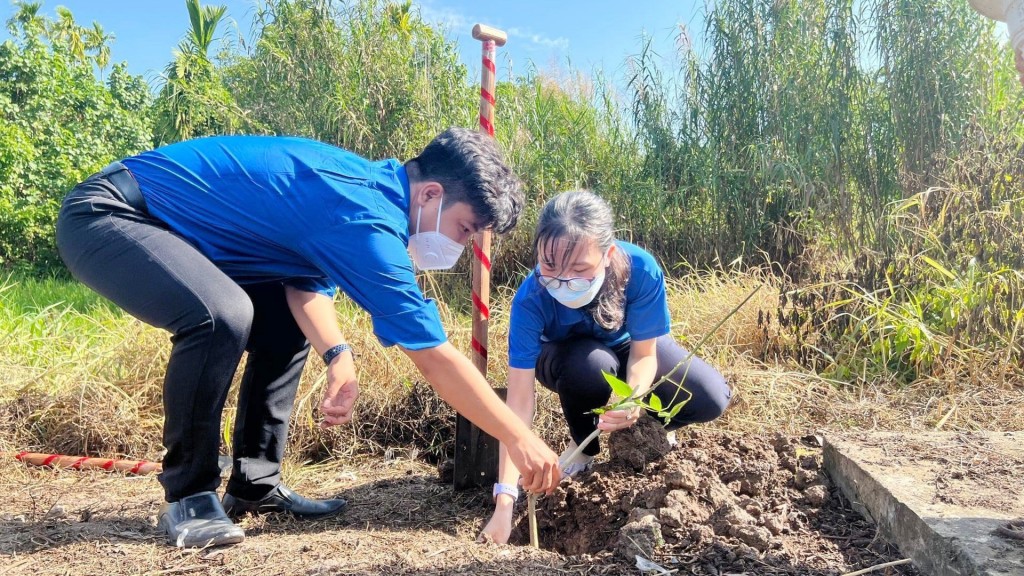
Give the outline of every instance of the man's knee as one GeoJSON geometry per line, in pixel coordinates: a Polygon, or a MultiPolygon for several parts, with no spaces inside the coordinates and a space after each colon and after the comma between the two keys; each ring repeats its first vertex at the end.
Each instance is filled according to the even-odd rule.
{"type": "Polygon", "coordinates": [[[253,306],[249,298],[242,293],[241,297],[225,299],[217,304],[215,308],[210,311],[214,326],[214,331],[217,336],[231,339],[244,345],[248,339],[253,320],[254,312],[253,306]]]}
{"type": "Polygon", "coordinates": [[[253,305],[247,296],[243,292],[239,298],[224,297],[204,300],[202,308],[197,308],[183,320],[178,328],[174,329],[174,341],[186,338],[210,338],[219,342],[231,343],[240,348],[244,347],[249,335],[253,318],[253,305]]]}

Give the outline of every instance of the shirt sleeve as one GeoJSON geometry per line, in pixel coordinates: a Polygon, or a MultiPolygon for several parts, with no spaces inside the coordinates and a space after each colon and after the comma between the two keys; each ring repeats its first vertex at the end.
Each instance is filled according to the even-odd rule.
{"type": "Polygon", "coordinates": [[[285,281],[287,285],[299,290],[318,293],[333,298],[337,290],[335,284],[327,278],[295,278],[285,281]]]}
{"type": "Polygon", "coordinates": [[[670,332],[670,319],[663,271],[649,254],[644,253],[641,257],[633,259],[626,301],[625,324],[632,340],[645,340],[662,336],[670,332]]]}
{"type": "Polygon", "coordinates": [[[362,220],[345,223],[310,237],[304,242],[303,253],[354,301],[371,315],[374,332],[383,346],[399,345],[411,351],[435,347],[448,341],[435,302],[424,297],[416,282],[414,272],[403,241],[389,226],[379,221],[362,220]]]}
{"type": "Polygon", "coordinates": [[[532,278],[528,277],[520,286],[512,303],[510,313],[509,342],[509,367],[519,369],[535,369],[541,350],[544,325],[544,317],[539,300],[536,296],[536,285],[532,282],[532,278]]]}

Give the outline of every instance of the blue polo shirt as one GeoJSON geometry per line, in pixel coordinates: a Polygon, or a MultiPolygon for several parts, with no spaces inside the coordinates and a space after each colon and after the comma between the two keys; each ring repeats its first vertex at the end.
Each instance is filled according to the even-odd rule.
{"type": "Polygon", "coordinates": [[[509,344],[509,364],[514,369],[535,369],[543,342],[557,342],[573,338],[594,338],[612,348],[631,340],[644,340],[658,337],[669,333],[670,323],[663,272],[652,255],[636,245],[618,240],[615,245],[629,258],[631,269],[625,292],[625,316],[623,326],[616,331],[609,331],[596,324],[586,308],[573,309],[559,303],[538,283],[532,271],[519,287],[513,300],[510,315],[509,344]]]}
{"type": "Polygon", "coordinates": [[[304,138],[257,136],[224,136],[197,139],[169,145],[123,160],[137,181],[150,213],[189,241],[227,275],[240,284],[280,281],[301,289],[332,295],[337,286],[371,315],[376,337],[386,346],[397,344],[411,350],[434,347],[447,340],[435,302],[425,299],[417,284],[408,251],[409,182],[404,168],[397,160],[371,161],[336,147],[304,138]]]}

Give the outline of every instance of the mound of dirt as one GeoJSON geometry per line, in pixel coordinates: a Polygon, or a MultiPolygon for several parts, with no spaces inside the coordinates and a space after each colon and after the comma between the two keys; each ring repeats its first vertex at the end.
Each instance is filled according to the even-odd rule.
{"type": "MultiPolygon", "coordinates": [[[[660,425],[651,418],[608,438],[608,459],[577,478],[565,481],[553,495],[538,500],[537,515],[541,547],[595,561],[634,562],[637,555],[685,573],[718,575],[724,573],[831,575],[898,559],[891,548],[875,538],[875,528],[846,505],[823,472],[821,443],[811,436],[804,440],[780,436],[738,436],[687,429],[678,431],[678,446],[670,446],[660,425]]],[[[511,542],[528,543],[530,536],[525,512],[518,520],[511,542]]],[[[894,574],[916,574],[913,568],[900,567],[894,574]]]]}

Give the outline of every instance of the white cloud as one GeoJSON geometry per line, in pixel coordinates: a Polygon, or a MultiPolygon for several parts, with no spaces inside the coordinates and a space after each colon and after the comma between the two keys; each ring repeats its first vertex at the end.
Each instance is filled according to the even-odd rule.
{"type": "Polygon", "coordinates": [[[564,37],[553,38],[534,33],[528,30],[524,30],[514,27],[508,29],[507,34],[511,37],[516,37],[523,38],[532,43],[539,46],[563,51],[568,50],[569,44],[569,40],[564,37]]]}
{"type": "MultiPolygon", "coordinates": [[[[448,32],[455,35],[464,36],[469,34],[474,23],[481,21],[474,14],[464,13],[447,6],[441,6],[436,0],[420,0],[417,4],[421,16],[425,21],[439,25],[448,32]]],[[[568,51],[570,41],[564,37],[551,38],[528,30],[513,27],[506,30],[509,37],[514,37],[523,41],[527,44],[539,48],[562,51],[568,51]]],[[[499,21],[492,24],[501,28],[499,21]]]]}
{"type": "Polygon", "coordinates": [[[427,22],[437,24],[447,31],[454,34],[466,34],[470,30],[472,25],[470,16],[447,7],[436,7],[433,2],[423,1],[418,4],[421,17],[427,22]]]}

